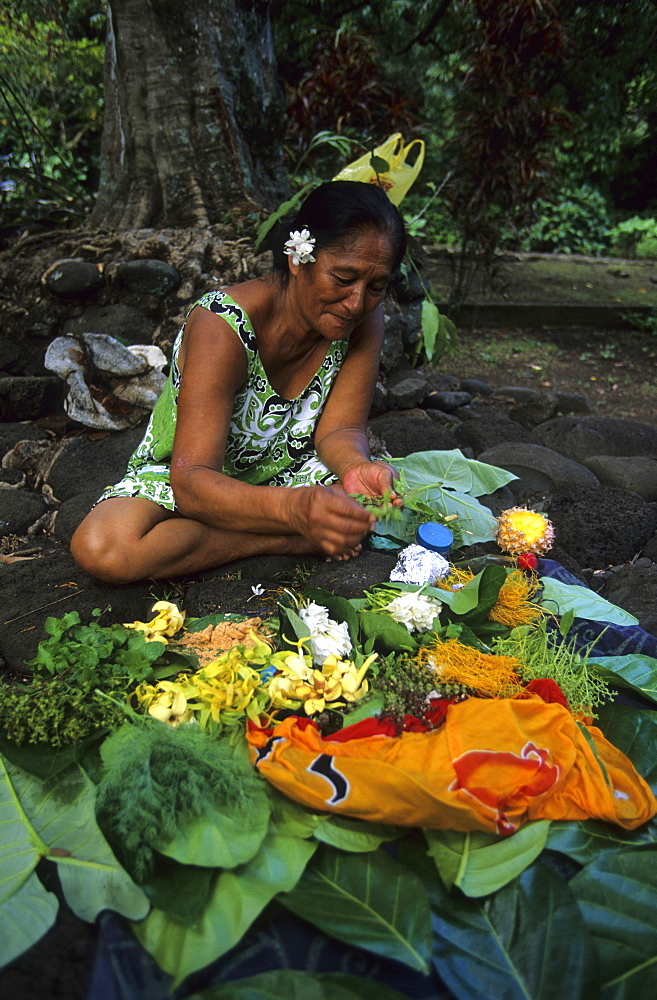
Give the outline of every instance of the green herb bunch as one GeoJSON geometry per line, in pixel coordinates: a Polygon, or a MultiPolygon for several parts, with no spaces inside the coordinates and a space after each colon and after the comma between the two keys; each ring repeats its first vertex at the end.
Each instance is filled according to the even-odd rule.
{"type": "Polygon", "coordinates": [[[430,695],[435,693],[439,697],[451,697],[465,695],[468,691],[464,686],[456,684],[448,685],[437,684],[435,674],[431,669],[408,656],[391,653],[380,662],[378,674],[372,678],[372,690],[380,692],[383,698],[382,715],[392,719],[401,731],[406,713],[422,719],[427,707],[427,702],[430,695]]]}
{"type": "Polygon", "coordinates": [[[546,678],[554,680],[564,693],[570,709],[575,716],[579,714],[595,716],[594,709],[612,698],[608,683],[587,663],[587,657],[576,650],[574,641],[566,642],[559,635],[548,631],[545,620],[539,626],[522,626],[515,628],[507,637],[495,641],[493,650],[496,655],[512,656],[517,658],[521,665],[516,671],[523,682],[528,683],[532,680],[546,678]]]}
{"type": "Polygon", "coordinates": [[[178,669],[179,663],[166,668],[170,654],[166,645],[158,642],[147,642],[141,632],[118,625],[102,626],[95,621],[88,625],[81,624],[79,614],[73,610],[60,619],[48,618],[44,626],[50,637],[40,643],[37,654],[27,665],[33,670],[34,678],[27,684],[0,683],[0,725],[8,739],[17,743],[48,743],[55,748],[80,742],[97,729],[115,728],[125,719],[120,706],[96,693],[98,688],[120,702],[141,681],[152,680],[156,672],[160,678],[178,669]]]}

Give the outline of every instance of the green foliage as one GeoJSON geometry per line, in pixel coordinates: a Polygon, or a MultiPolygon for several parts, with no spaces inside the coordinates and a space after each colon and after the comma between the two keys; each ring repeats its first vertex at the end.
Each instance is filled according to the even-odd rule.
{"type": "MultiPolygon", "coordinates": [[[[81,743],[92,733],[98,730],[115,728],[123,722],[125,715],[121,708],[108,699],[98,695],[88,686],[69,686],[56,679],[36,679],[27,684],[0,683],[0,716],[2,728],[7,738],[17,744],[39,744],[58,748],[81,743]]],[[[117,679],[113,685],[105,685],[105,691],[122,700],[125,680],[117,679]]]]}
{"type": "Polygon", "coordinates": [[[337,939],[352,945],[356,939],[361,948],[400,962],[420,972],[428,973],[431,953],[431,928],[427,895],[418,878],[379,849],[364,856],[351,856],[328,846],[320,849],[304,873],[295,890],[280,898],[284,906],[337,939]]]}
{"type": "Polygon", "coordinates": [[[608,684],[576,649],[574,640],[568,643],[548,631],[546,622],[542,621],[539,626],[522,626],[513,630],[508,637],[495,641],[494,652],[499,655],[516,657],[520,662],[517,672],[523,682],[549,677],[557,683],[566,697],[571,712],[576,716],[580,714],[587,716],[594,714],[594,708],[610,700],[611,694],[608,684]]]}
{"type": "Polygon", "coordinates": [[[609,241],[611,245],[611,251],[614,255],[626,258],[638,258],[643,259],[657,257],[657,219],[634,216],[619,223],[609,231],[609,241]]]}
{"type": "Polygon", "coordinates": [[[104,8],[101,0],[77,0],[72,4],[50,5],[34,4],[26,0],[9,0],[0,17],[0,147],[3,151],[2,166],[3,181],[0,187],[0,221],[14,225],[24,220],[47,219],[51,225],[80,219],[79,211],[89,204],[90,184],[94,183],[100,138],[102,94],[104,8]]]}
{"type": "Polygon", "coordinates": [[[527,824],[511,836],[503,837],[479,831],[463,833],[450,830],[424,831],[429,850],[444,884],[447,889],[457,886],[466,896],[475,897],[487,896],[502,888],[523,872],[539,855],[545,847],[551,822],[541,820],[527,824]]]}
{"type": "MultiPolygon", "coordinates": [[[[97,794],[97,812],[102,825],[138,881],[143,881],[152,870],[155,850],[167,852],[174,841],[190,832],[192,841],[203,843],[203,836],[192,821],[215,819],[215,811],[221,811],[238,823],[234,835],[242,824],[248,827],[249,813],[256,822],[245,842],[249,844],[246,857],[239,853],[233,864],[245,862],[256,853],[266,832],[269,809],[264,789],[255,772],[246,761],[235,754],[227,741],[214,739],[195,726],[188,725],[175,728],[146,719],[143,724],[126,724],[103,743],[101,752],[104,768],[97,794]]],[[[222,850],[222,866],[227,867],[228,845],[211,844],[213,851],[222,850]]],[[[212,855],[204,862],[212,867],[216,862],[212,855]]],[[[186,857],[186,863],[191,863],[194,857],[186,857]]]]}
{"type": "Polygon", "coordinates": [[[550,200],[540,200],[535,207],[539,217],[521,240],[520,249],[545,253],[582,254],[595,256],[607,253],[609,246],[610,224],[606,200],[600,192],[587,184],[576,187],[567,187],[559,189],[550,200]]]}
{"type": "Polygon", "coordinates": [[[5,736],[15,743],[44,744],[59,747],[81,743],[94,731],[105,728],[116,728],[126,716],[121,704],[127,695],[139,682],[174,672],[180,658],[160,642],[147,642],[141,632],[118,625],[102,626],[94,621],[88,625],[81,624],[79,614],[73,610],[59,619],[49,617],[44,626],[50,637],[40,643],[35,658],[27,664],[34,672],[34,678],[27,684],[0,683],[0,715],[5,736]]]}

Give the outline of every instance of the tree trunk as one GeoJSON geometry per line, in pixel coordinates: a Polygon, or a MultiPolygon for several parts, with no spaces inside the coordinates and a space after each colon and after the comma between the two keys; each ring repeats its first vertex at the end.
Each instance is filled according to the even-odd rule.
{"type": "Polygon", "coordinates": [[[180,227],[221,222],[232,209],[251,210],[276,205],[286,193],[282,148],[284,116],[266,1],[254,0],[109,0],[105,80],[105,120],[101,151],[101,179],[97,201],[91,217],[92,226],[117,230],[156,227],[180,227]]]}

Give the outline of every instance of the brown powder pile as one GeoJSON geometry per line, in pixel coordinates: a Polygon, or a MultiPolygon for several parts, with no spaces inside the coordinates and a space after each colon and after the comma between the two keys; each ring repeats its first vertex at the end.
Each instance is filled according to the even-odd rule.
{"type": "Polygon", "coordinates": [[[196,632],[186,632],[176,640],[175,646],[182,646],[193,651],[197,656],[201,667],[209,663],[221,653],[235,645],[242,645],[248,648],[253,648],[257,642],[271,642],[267,635],[259,631],[262,626],[262,620],[258,616],[239,622],[226,621],[214,625],[209,625],[203,630],[196,632]],[[255,639],[249,635],[250,631],[255,634],[255,639]]]}

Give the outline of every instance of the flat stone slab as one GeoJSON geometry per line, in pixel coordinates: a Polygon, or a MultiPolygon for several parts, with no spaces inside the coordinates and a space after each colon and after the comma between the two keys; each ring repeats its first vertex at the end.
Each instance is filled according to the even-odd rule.
{"type": "Polygon", "coordinates": [[[535,429],[538,438],[544,446],[578,462],[590,457],[604,455],[629,456],[642,455],[648,457],[657,458],[657,428],[634,420],[583,415],[559,417],[549,420],[535,429]]]}
{"type": "Polygon", "coordinates": [[[510,482],[509,487],[518,500],[525,501],[528,497],[538,494],[548,497],[561,490],[573,485],[595,487],[599,485],[597,477],[588,469],[576,462],[538,444],[511,442],[498,445],[483,452],[478,457],[479,461],[503,468],[519,477],[517,481],[510,482]]]}
{"type": "Polygon", "coordinates": [[[643,456],[591,456],[582,463],[593,472],[603,484],[633,491],[648,501],[657,501],[657,459],[650,458],[643,456]]]}

